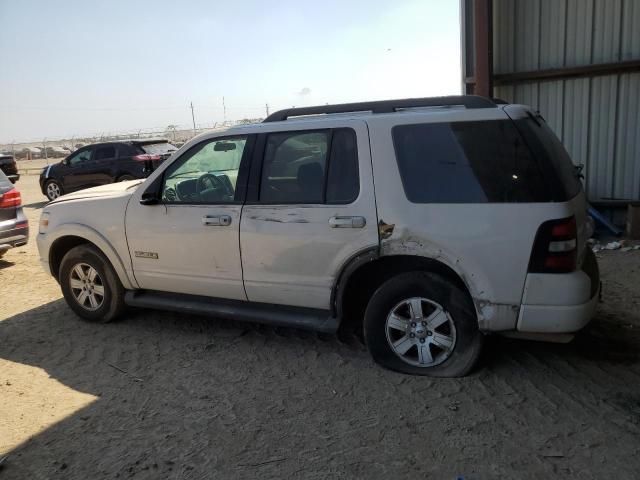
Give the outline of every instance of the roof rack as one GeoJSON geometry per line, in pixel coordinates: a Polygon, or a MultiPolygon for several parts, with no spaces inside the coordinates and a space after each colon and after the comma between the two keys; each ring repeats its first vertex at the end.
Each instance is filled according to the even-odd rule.
{"type": "Polygon", "coordinates": [[[496,104],[491,100],[485,97],[470,95],[464,95],[460,96],[449,96],[405,99],[377,101],[352,103],[318,106],[284,109],[273,113],[263,120],[263,122],[269,122],[282,121],[286,120],[290,117],[311,115],[345,113],[359,112],[384,113],[391,113],[403,109],[422,107],[457,106],[463,106],[469,109],[492,108],[496,108],[496,104]]]}

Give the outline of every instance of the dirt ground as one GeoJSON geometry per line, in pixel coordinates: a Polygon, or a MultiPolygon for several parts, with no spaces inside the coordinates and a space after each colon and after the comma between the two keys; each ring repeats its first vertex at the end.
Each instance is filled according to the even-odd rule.
{"type": "Polygon", "coordinates": [[[0,266],[0,479],[111,478],[231,479],[238,478],[424,478],[445,479],[530,478],[637,479],[640,466],[640,251],[599,253],[605,296],[594,322],[569,345],[554,345],[489,337],[480,368],[464,379],[430,379],[387,372],[374,364],[359,341],[349,336],[328,336],[152,311],[132,311],[120,322],[97,326],[79,321],[64,304],[57,284],[40,267],[34,238],[43,201],[35,176],[25,176],[18,182],[32,227],[31,243],[7,253],[0,266]]]}

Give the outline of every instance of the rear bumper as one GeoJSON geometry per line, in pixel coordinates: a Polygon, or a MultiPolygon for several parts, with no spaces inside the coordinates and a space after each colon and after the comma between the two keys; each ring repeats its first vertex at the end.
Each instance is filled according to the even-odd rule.
{"type": "Polygon", "coordinates": [[[517,326],[517,331],[532,333],[573,333],[583,328],[589,323],[593,316],[598,302],[599,294],[599,286],[595,296],[584,303],[576,305],[561,306],[559,305],[522,305],[520,311],[517,326]]]}
{"type": "Polygon", "coordinates": [[[13,229],[0,231],[0,252],[4,252],[11,248],[18,247],[27,244],[28,240],[29,229],[27,225],[27,227],[15,228],[13,229]]]}
{"type": "Polygon", "coordinates": [[[581,270],[566,274],[528,274],[525,285],[525,289],[517,323],[517,331],[531,333],[573,333],[585,327],[593,317],[600,295],[600,280],[599,271],[595,257],[589,249],[583,263],[581,270]]]}

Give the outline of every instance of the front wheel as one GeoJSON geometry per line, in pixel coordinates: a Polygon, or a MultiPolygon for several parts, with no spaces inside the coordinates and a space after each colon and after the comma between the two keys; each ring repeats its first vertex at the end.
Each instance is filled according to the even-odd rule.
{"type": "Polygon", "coordinates": [[[79,316],[87,321],[105,323],[114,320],[124,310],[124,289],[108,259],[96,247],[89,245],[80,245],[70,250],[64,257],[61,263],[59,273],[59,279],[64,297],[70,308],[79,316]]]}
{"type": "Polygon", "coordinates": [[[478,329],[474,307],[468,295],[459,287],[442,276],[428,272],[411,272],[396,276],[383,284],[373,295],[365,311],[364,330],[365,339],[370,352],[376,362],[389,369],[405,373],[441,377],[459,377],[469,373],[479,358],[484,337],[478,329]]]}
{"type": "Polygon", "coordinates": [[[128,174],[124,174],[119,177],[118,176],[117,182],[120,182],[133,180],[136,178],[132,175],[128,174]]]}

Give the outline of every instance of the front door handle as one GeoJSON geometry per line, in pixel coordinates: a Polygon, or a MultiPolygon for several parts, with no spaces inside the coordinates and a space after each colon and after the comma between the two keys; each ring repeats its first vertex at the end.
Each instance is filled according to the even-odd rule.
{"type": "Polygon", "coordinates": [[[329,224],[331,228],[363,228],[366,224],[366,219],[361,216],[334,216],[329,219],[329,224]]]}
{"type": "Polygon", "coordinates": [[[227,215],[206,215],[202,217],[202,221],[203,225],[208,226],[229,226],[232,222],[231,216],[227,215]]]}

